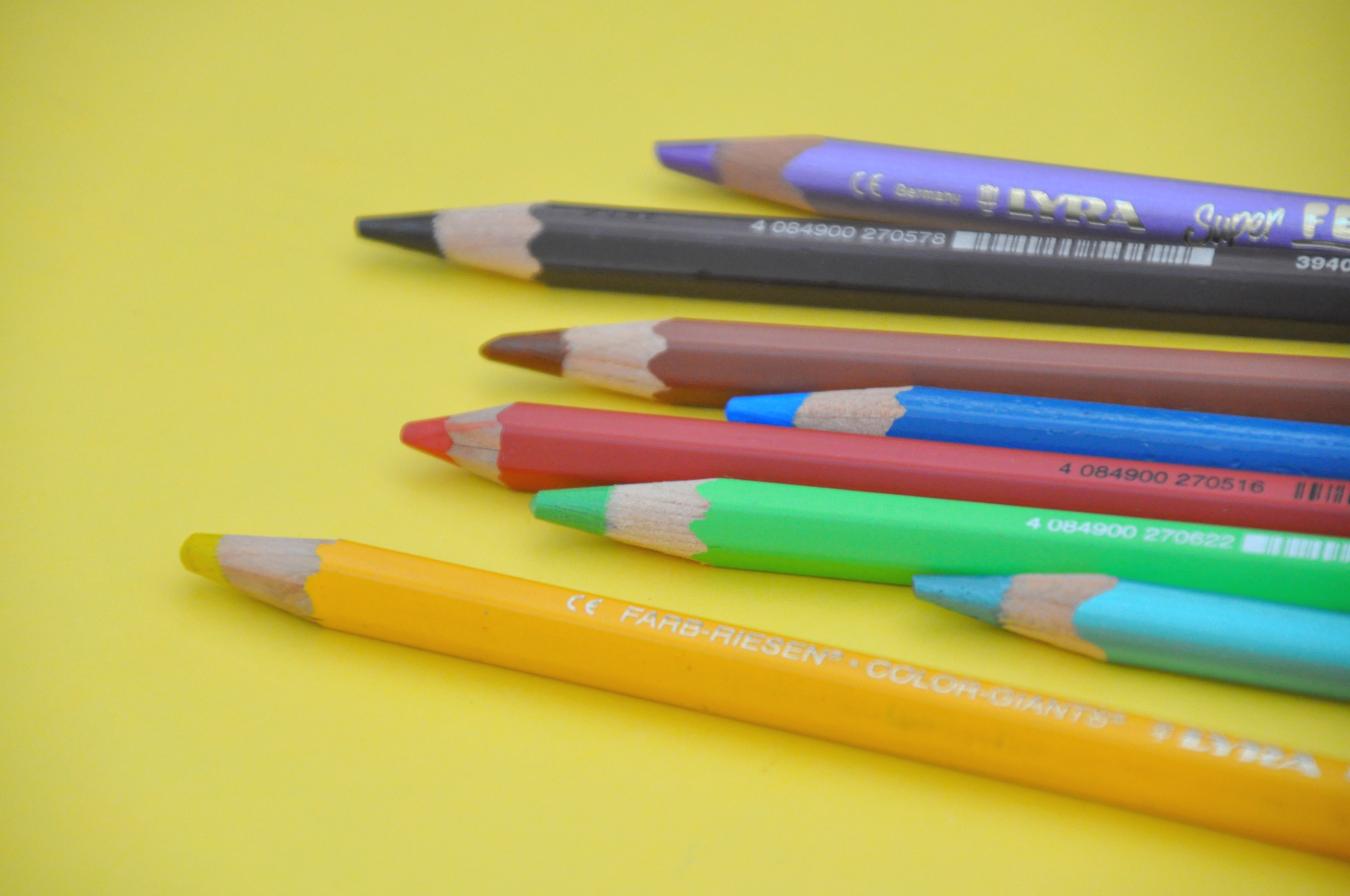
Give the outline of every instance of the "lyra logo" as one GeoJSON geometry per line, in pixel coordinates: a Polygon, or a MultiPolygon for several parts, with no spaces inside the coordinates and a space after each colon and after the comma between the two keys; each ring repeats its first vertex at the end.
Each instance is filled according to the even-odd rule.
{"type": "MultiPolygon", "coordinates": [[[[1132,203],[1123,199],[1106,199],[1078,194],[1059,194],[1053,196],[1045,191],[1021,188],[1010,188],[1007,192],[1007,213],[1010,217],[1040,223],[1052,223],[1058,221],[1074,226],[1083,225],[1100,228],[1116,227],[1142,234],[1146,229],[1132,203]]],[[[994,215],[998,207],[1000,188],[992,185],[981,185],[977,192],[977,204],[983,214],[994,215]]]]}

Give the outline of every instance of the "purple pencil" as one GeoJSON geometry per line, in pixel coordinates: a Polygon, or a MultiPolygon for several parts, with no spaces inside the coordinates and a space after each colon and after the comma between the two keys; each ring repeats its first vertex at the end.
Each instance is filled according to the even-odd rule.
{"type": "MultiPolygon", "coordinates": [[[[959,220],[1014,223],[1050,232],[1088,232],[1171,242],[1284,247],[1350,253],[1350,199],[1245,188],[811,136],[658,142],[657,155],[664,166],[756,196],[828,215],[907,223],[951,224],[959,220]]],[[[1322,265],[1334,262],[1340,270],[1345,259],[1319,259],[1322,265]]],[[[978,240],[969,240],[969,251],[981,251],[978,240]]]]}

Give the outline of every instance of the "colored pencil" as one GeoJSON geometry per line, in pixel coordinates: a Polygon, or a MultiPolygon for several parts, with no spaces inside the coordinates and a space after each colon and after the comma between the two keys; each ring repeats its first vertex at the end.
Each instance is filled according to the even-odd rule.
{"type": "Polygon", "coordinates": [[[980,680],[842,648],[344,541],[193,535],[182,546],[186,568],[323,627],[495,665],[1092,800],[1329,856],[1350,859],[1350,765],[1338,760],[980,680]]]}
{"type": "Polygon", "coordinates": [[[729,479],[715,479],[542,491],[533,498],[532,512],[541,519],[714,566],[819,576],[905,585],[916,574],[951,575],[1014,574],[1052,569],[1063,572],[1099,572],[1155,584],[1217,592],[1327,610],[1350,612],[1350,540],[1227,527],[729,479]]]}
{"type": "Polygon", "coordinates": [[[655,151],[664,166],[754,196],[828,215],[912,223],[918,221],[990,220],[1071,233],[1084,231],[1173,242],[1350,251],[1350,199],[1222,185],[812,136],[660,142],[655,151]]]}
{"type": "Polygon", "coordinates": [[[1193,675],[1342,700],[1350,700],[1350,616],[1220,595],[1119,580],[1111,576],[1023,574],[1009,577],[915,576],[912,584],[917,597],[994,625],[1098,660],[1193,675]]]}
{"type": "MultiPolygon", "coordinates": [[[[1299,268],[1296,251],[1130,242],[1077,235],[1045,236],[945,228],[895,228],[842,221],[708,214],[554,203],[534,203],[362,218],[356,221],[359,235],[515,277],[563,287],[697,296],[777,303],[926,311],[932,303],[915,302],[915,295],[962,297],[1139,310],[1350,323],[1350,279],[1336,267],[1299,268]]],[[[949,301],[941,310],[959,310],[960,301],[949,301]]],[[[982,303],[972,313],[988,311],[982,303]]]]}
{"type": "Polygon", "coordinates": [[[736,395],[890,386],[898,383],[1336,423],[1350,423],[1350,359],[1341,358],[1174,349],[692,319],[670,319],[510,334],[489,341],[480,351],[491,359],[666,403],[720,407],[736,395]]]}
{"type": "Polygon", "coordinates": [[[918,386],[735,397],[726,405],[727,420],[817,430],[953,442],[1106,457],[1344,479],[1350,476],[1350,426],[1193,412],[918,386]]]}
{"type": "Polygon", "coordinates": [[[595,485],[724,477],[1138,516],[1350,536],[1350,483],[1257,473],[1234,476],[1226,470],[1131,462],[1044,452],[770,427],[686,418],[517,402],[508,405],[409,423],[401,431],[405,444],[513,489],[532,491],[595,485]]]}

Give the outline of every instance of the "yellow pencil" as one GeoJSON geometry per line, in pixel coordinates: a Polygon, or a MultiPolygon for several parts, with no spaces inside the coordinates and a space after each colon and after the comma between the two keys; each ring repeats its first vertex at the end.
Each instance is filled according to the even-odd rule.
{"type": "Polygon", "coordinates": [[[913,664],[345,541],[197,534],[183,543],[182,560],[189,570],[236,587],[271,605],[327,627],[689,708],[1164,816],[1282,845],[1350,860],[1350,766],[1346,762],[921,667],[913,664]]]}

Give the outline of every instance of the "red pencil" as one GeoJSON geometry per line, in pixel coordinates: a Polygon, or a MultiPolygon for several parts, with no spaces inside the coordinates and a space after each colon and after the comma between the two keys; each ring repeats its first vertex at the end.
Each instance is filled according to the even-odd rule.
{"type": "Polygon", "coordinates": [[[1259,528],[1350,536],[1350,482],[982,446],[881,437],[527,403],[516,404],[409,423],[401,432],[404,443],[512,488],[527,491],[594,485],[722,477],[1259,528]]]}

